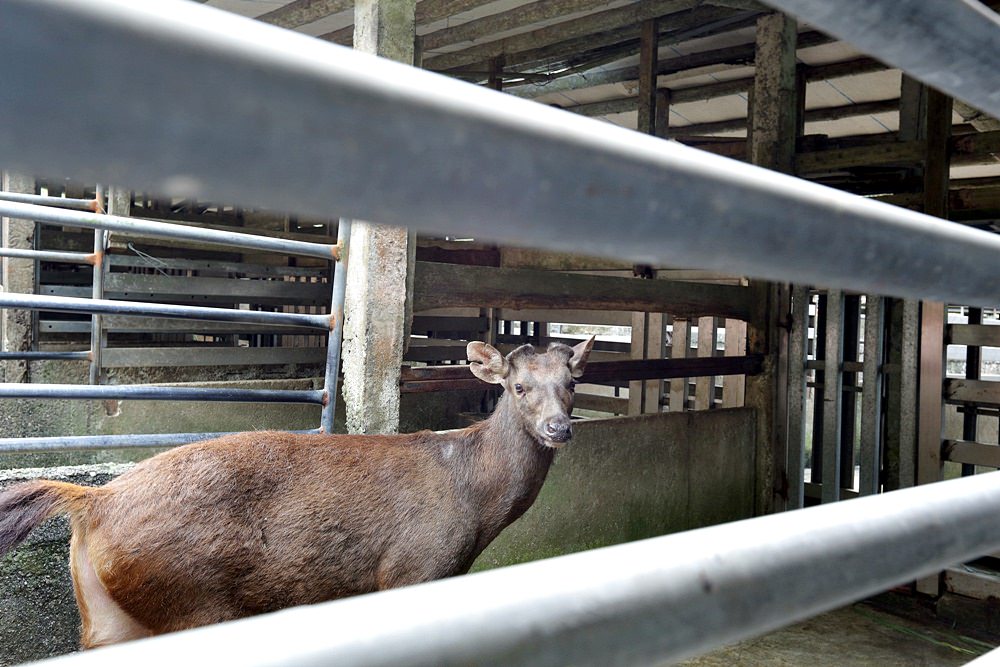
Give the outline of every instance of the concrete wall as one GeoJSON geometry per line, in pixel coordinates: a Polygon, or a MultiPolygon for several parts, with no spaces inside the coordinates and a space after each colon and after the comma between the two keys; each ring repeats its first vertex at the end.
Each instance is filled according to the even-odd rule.
{"type": "MultiPolygon", "coordinates": [[[[574,440],[560,452],[536,504],[485,551],[473,569],[485,569],[749,517],[753,512],[754,422],[752,410],[738,409],[587,421],[576,423],[574,440]]],[[[0,666],[67,652],[75,648],[79,623],[72,595],[67,563],[68,528],[65,521],[57,518],[36,531],[25,544],[0,561],[0,666]]],[[[53,477],[77,483],[102,484],[127,467],[104,465],[62,469],[27,470],[0,472],[0,487],[26,478],[53,477]]]]}

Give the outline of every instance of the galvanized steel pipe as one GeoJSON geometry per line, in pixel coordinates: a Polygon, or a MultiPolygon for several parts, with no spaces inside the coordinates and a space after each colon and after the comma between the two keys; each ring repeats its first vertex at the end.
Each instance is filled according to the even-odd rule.
{"type": "Polygon", "coordinates": [[[156,400],[269,403],[305,403],[322,404],[324,393],[320,390],[279,390],[187,387],[147,385],[92,385],[24,383],[1,383],[0,388],[0,398],[106,400],[110,399],[127,400],[156,400]]]}
{"type": "MultiPolygon", "coordinates": [[[[0,92],[0,153],[9,167],[121,183],[138,190],[329,217],[333,214],[440,233],[458,233],[508,243],[676,266],[692,266],[759,278],[990,307],[1000,304],[1000,237],[848,194],[375,57],[190,2],[135,3],[130,0],[6,0],[0,4],[0,60],[24,64],[6,73],[0,92]],[[135,89],[134,80],[157,80],[157,85],[135,89]]],[[[970,70],[950,58],[935,61],[942,75],[996,94],[996,71],[970,70]]],[[[943,45],[963,52],[966,35],[956,30],[943,45]]],[[[903,39],[915,54],[928,44],[903,39]]],[[[955,0],[921,5],[960,6],[955,0]]]]}
{"type": "Polygon", "coordinates": [[[794,622],[1000,548],[1000,478],[996,472],[687,532],[339,601],[305,607],[58,658],[44,665],[127,667],[155,660],[163,664],[198,664],[224,650],[226,664],[253,667],[337,665],[343,667],[442,667],[474,664],[513,667],[570,665],[599,667],[671,663],[794,622]]]}
{"type": "MultiPolygon", "coordinates": [[[[16,453],[102,449],[115,448],[148,448],[171,447],[219,437],[231,434],[227,432],[207,432],[201,433],[137,434],[81,436],[7,438],[0,438],[0,453],[16,453]]],[[[295,431],[301,433],[314,433],[317,431],[295,431]]]]}
{"type": "Polygon", "coordinates": [[[333,261],[333,245],[202,228],[179,224],[174,224],[136,218],[75,211],[40,205],[0,200],[0,215],[50,224],[66,225],[98,230],[107,230],[139,237],[182,240],[238,248],[252,249],[315,257],[333,261]]]}
{"type": "Polygon", "coordinates": [[[100,206],[98,199],[85,199],[48,196],[24,193],[6,192],[0,191],[0,200],[4,201],[28,203],[31,204],[97,212],[100,206]]]}
{"type": "Polygon", "coordinates": [[[18,308],[62,312],[73,312],[144,316],[166,318],[235,322],[254,324],[279,324],[327,330],[331,325],[331,317],[327,315],[316,315],[177,305],[113,300],[98,300],[85,298],[5,293],[0,293],[0,308],[18,308]]]}

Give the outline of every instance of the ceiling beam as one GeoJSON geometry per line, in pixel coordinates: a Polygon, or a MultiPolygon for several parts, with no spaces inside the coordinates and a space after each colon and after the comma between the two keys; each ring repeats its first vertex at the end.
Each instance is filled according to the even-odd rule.
{"type": "Polygon", "coordinates": [[[260,21],[288,29],[293,29],[337,13],[353,8],[355,0],[296,0],[255,18],[260,21]]]}
{"type": "MultiPolygon", "coordinates": [[[[512,88],[510,92],[516,96],[531,98],[554,92],[561,92],[607,84],[638,81],[638,66],[631,66],[612,70],[597,72],[584,72],[568,76],[543,84],[533,84],[512,88]]],[[[696,53],[662,61],[658,67],[658,76],[663,76],[707,66],[722,65],[744,66],[753,64],[755,53],[755,46],[752,42],[729,47],[696,53]]],[[[832,38],[817,32],[811,31],[798,34],[798,48],[807,48],[832,42],[832,38]]]]}
{"type": "Polygon", "coordinates": [[[644,2],[604,11],[472,47],[426,59],[424,63],[425,68],[437,71],[449,70],[485,61],[495,56],[517,52],[630,25],[636,26],[644,20],[682,11],[700,4],[700,0],[651,0],[644,2]]]}
{"type": "MultiPolygon", "coordinates": [[[[491,3],[497,0],[422,0],[417,4],[415,20],[418,27],[427,25],[439,20],[457,15],[491,3]]],[[[321,39],[348,46],[352,45],[353,37],[353,25],[349,25],[341,29],[318,36],[321,39]]]]}

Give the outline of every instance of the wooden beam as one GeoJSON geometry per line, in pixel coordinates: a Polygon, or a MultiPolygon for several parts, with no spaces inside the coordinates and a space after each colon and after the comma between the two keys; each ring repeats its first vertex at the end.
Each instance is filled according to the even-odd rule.
{"type": "MultiPolygon", "coordinates": [[[[416,5],[415,20],[415,26],[422,26],[472,10],[492,3],[497,0],[422,0],[416,5]]],[[[353,42],[353,34],[354,26],[352,24],[341,29],[318,36],[320,39],[350,46],[353,42]]]]}
{"type": "Polygon", "coordinates": [[[428,59],[424,64],[427,69],[442,71],[484,61],[501,54],[508,54],[591,34],[639,23],[645,20],[689,9],[697,5],[699,0],[650,0],[644,2],[604,11],[480,45],[428,59]]]}
{"type": "MultiPolygon", "coordinates": [[[[804,116],[804,122],[809,123],[829,121],[896,111],[899,103],[899,99],[890,99],[880,101],[843,105],[806,110],[804,116]]],[[[675,127],[675,131],[682,134],[708,135],[743,129],[747,128],[747,117],[741,117],[723,120],[675,127]]]]}
{"type": "Polygon", "coordinates": [[[917,141],[889,141],[888,143],[852,148],[802,152],[795,155],[795,171],[798,176],[840,170],[850,167],[890,164],[901,165],[913,165],[922,161],[924,153],[922,143],[917,141]]]}
{"type": "Polygon", "coordinates": [[[566,16],[603,9],[615,3],[615,0],[544,0],[546,1],[528,3],[515,8],[445,28],[423,35],[424,48],[429,51],[462,42],[478,40],[511,30],[527,27],[533,24],[566,16]]]}
{"type": "Polygon", "coordinates": [[[414,289],[415,311],[443,307],[460,307],[536,308],[560,310],[616,310],[669,313],[681,317],[697,317],[707,315],[747,319],[751,310],[750,291],[742,287],[609,277],[518,269],[466,266],[418,262],[414,289]]]}
{"type": "MultiPolygon", "coordinates": [[[[638,65],[612,70],[593,72],[581,72],[539,85],[525,85],[511,88],[512,94],[522,97],[534,98],[546,94],[615,83],[624,83],[638,81],[638,65]]],[[[754,43],[745,43],[728,47],[700,52],[661,61],[658,70],[658,76],[665,76],[703,67],[709,67],[723,65],[738,67],[754,64],[754,43]]],[[[814,31],[807,31],[798,35],[798,48],[807,48],[829,43],[835,41],[828,36],[814,31]]],[[[660,36],[660,46],[673,43],[669,37],[660,36]]],[[[661,25],[667,19],[661,18],[661,25]]]]}
{"type": "Polygon", "coordinates": [[[354,6],[354,0],[296,0],[255,18],[260,21],[288,29],[292,29],[347,10],[354,6]]]}
{"type": "MultiPolygon", "coordinates": [[[[571,69],[547,80],[552,81],[571,75],[576,72],[586,71],[633,56],[638,53],[640,44],[633,24],[621,28],[595,33],[507,54],[511,63],[526,69],[550,68],[555,65],[571,64],[571,69]]],[[[716,7],[704,6],[658,17],[660,24],[660,45],[675,44],[701,37],[705,37],[746,27],[753,24],[752,15],[734,14],[731,10],[716,7]]]]}
{"type": "Polygon", "coordinates": [[[655,134],[656,110],[656,74],[658,62],[658,21],[654,18],[645,20],[641,25],[640,32],[638,111],[637,131],[647,134],[655,134]]]}
{"type": "Polygon", "coordinates": [[[120,348],[108,348],[103,351],[103,368],[158,367],[176,367],[244,365],[323,364],[326,358],[326,350],[320,347],[233,347],[190,346],[186,347],[120,348]]]}
{"type": "Polygon", "coordinates": [[[945,440],[943,444],[943,460],[969,465],[1000,468],[1000,445],[961,440],[945,440]]]}
{"type": "Polygon", "coordinates": [[[971,403],[990,406],[1000,406],[1000,382],[960,379],[949,379],[944,382],[944,397],[947,403],[971,403]]]}
{"type": "Polygon", "coordinates": [[[1000,326],[993,325],[949,324],[946,328],[946,343],[951,345],[1000,347],[1000,326]]]}

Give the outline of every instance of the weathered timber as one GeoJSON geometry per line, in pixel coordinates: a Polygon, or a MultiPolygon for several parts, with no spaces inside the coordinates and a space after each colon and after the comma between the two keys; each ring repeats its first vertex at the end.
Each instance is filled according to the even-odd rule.
{"type": "Polygon", "coordinates": [[[980,405],[1000,406],[1000,382],[960,379],[949,379],[944,381],[944,397],[947,403],[972,403],[980,405]]]}
{"type": "Polygon", "coordinates": [[[961,440],[944,440],[942,448],[942,456],[943,460],[976,466],[982,466],[1000,468],[1000,445],[961,440]]]}
{"type": "Polygon", "coordinates": [[[281,27],[291,29],[349,9],[354,6],[354,0],[296,0],[255,18],[260,21],[281,27]]]}
{"type": "MultiPolygon", "coordinates": [[[[525,85],[511,88],[512,94],[521,97],[532,98],[554,92],[559,92],[614,83],[631,82],[638,80],[638,65],[599,72],[582,72],[540,85],[525,85]]],[[[754,61],[755,46],[752,42],[723,48],[699,52],[660,61],[658,69],[658,77],[698,68],[719,65],[730,65],[737,66],[752,65],[754,61]]],[[[824,34],[813,31],[807,31],[798,35],[798,48],[807,48],[829,43],[834,40],[824,34]]],[[[661,45],[672,43],[671,40],[661,38],[661,45]]]]}
{"type": "Polygon", "coordinates": [[[655,134],[656,106],[656,73],[658,61],[658,23],[656,19],[648,19],[641,24],[640,33],[639,74],[638,113],[637,130],[647,134],[655,134]]]}
{"type": "MultiPolygon", "coordinates": [[[[753,77],[684,88],[670,88],[671,103],[681,103],[707,100],[746,92],[753,86],[753,77]]],[[[898,99],[808,110],[805,116],[806,122],[814,122],[895,110],[898,106],[898,99]]],[[[885,66],[869,57],[850,61],[850,67],[844,67],[847,63],[807,67],[802,70],[807,83],[835,78],[839,72],[849,70],[851,74],[838,74],[844,76],[884,70],[885,66]]],[[[638,101],[638,96],[629,96],[564,107],[568,111],[587,116],[599,116],[635,111],[638,101]]],[[[733,124],[729,127],[701,132],[695,125],[676,128],[686,134],[707,134],[728,129],[740,129],[746,126],[745,117],[720,122],[733,124]]],[[[711,127],[711,123],[702,125],[711,127]]]]}
{"type": "Polygon", "coordinates": [[[751,311],[750,292],[742,287],[621,278],[531,270],[465,266],[418,262],[414,290],[414,309],[418,311],[447,306],[589,310],[618,310],[668,313],[681,317],[695,317],[713,315],[747,320],[751,311]]]}
{"type": "Polygon", "coordinates": [[[445,28],[423,35],[423,47],[428,50],[467,41],[473,41],[510,30],[526,27],[538,22],[549,20],[572,14],[599,10],[615,3],[615,0],[542,0],[517,7],[513,9],[445,28]]]}
{"type": "Polygon", "coordinates": [[[991,132],[971,133],[952,137],[949,141],[950,164],[957,165],[977,164],[986,161],[995,162],[1000,154],[1000,130],[991,132]]]}
{"type": "Polygon", "coordinates": [[[698,4],[698,0],[653,0],[600,12],[525,33],[475,46],[459,51],[427,59],[424,64],[427,69],[443,71],[487,60],[498,55],[511,53],[611,29],[639,23],[644,20],[688,9],[698,4]]]}
{"type": "Polygon", "coordinates": [[[883,144],[852,148],[803,152],[795,156],[795,172],[800,175],[813,174],[842,169],[850,167],[888,164],[913,165],[922,161],[924,152],[922,142],[910,141],[891,141],[883,144]]]}
{"type": "MultiPolygon", "coordinates": [[[[762,372],[763,357],[759,355],[746,355],[737,357],[718,357],[700,358],[590,362],[584,375],[578,381],[582,383],[599,384],[612,384],[623,381],[733,375],[756,375],[762,372]]],[[[486,389],[490,386],[471,375],[467,366],[461,365],[404,368],[401,374],[401,389],[405,394],[427,391],[486,389]]]]}
{"type": "MultiPolygon", "coordinates": [[[[898,109],[899,99],[894,99],[883,100],[856,104],[841,105],[807,110],[804,115],[804,121],[808,123],[819,122],[870,115],[894,111],[898,109]]],[[[709,122],[676,127],[677,131],[687,134],[708,135],[730,131],[746,129],[747,125],[747,117],[741,117],[718,121],[709,122]]]]}
{"type": "MultiPolygon", "coordinates": [[[[640,43],[634,25],[590,34],[575,38],[507,54],[510,65],[528,69],[537,69],[570,63],[572,69],[545,78],[549,81],[569,76],[578,71],[585,71],[635,55],[639,49],[640,43]]],[[[693,39],[718,34],[752,25],[755,14],[733,14],[731,10],[715,7],[703,6],[658,17],[661,45],[674,44],[693,39]]]]}
{"type": "MultiPolygon", "coordinates": [[[[497,0],[423,0],[417,3],[415,14],[415,25],[421,26],[471,10],[496,1],[497,0]]],[[[352,24],[341,29],[318,36],[320,39],[350,46],[353,42],[354,25],[352,24]]]]}

